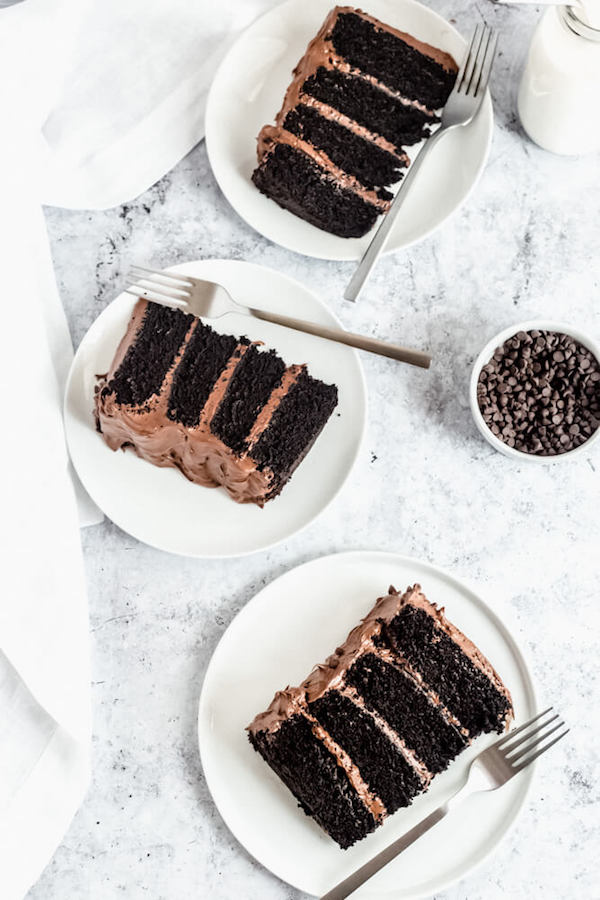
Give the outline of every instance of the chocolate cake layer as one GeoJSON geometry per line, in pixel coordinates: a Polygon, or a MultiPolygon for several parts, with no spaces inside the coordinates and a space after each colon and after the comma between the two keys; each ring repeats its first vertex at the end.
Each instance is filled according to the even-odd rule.
{"type": "Polygon", "coordinates": [[[341,169],[357,178],[360,183],[372,191],[395,183],[402,177],[402,169],[406,167],[407,161],[405,157],[400,158],[386,150],[382,149],[365,138],[355,134],[343,125],[322,115],[314,108],[304,104],[300,104],[286,116],[283,126],[286,130],[308,142],[325,153],[341,169]]]}
{"type": "Polygon", "coordinates": [[[337,405],[337,387],[313,379],[304,369],[274,412],[269,426],[252,447],[251,452],[260,470],[268,469],[276,474],[274,481],[277,491],[281,489],[309,450],[328,419],[337,405]],[[303,450],[298,452],[299,445],[303,450]]]}
{"type": "Polygon", "coordinates": [[[143,319],[135,340],[128,345],[125,356],[111,379],[111,389],[114,393],[116,401],[120,404],[141,406],[144,402],[157,395],[193,322],[193,317],[180,312],[176,316],[169,308],[152,303],[143,313],[143,319]]]}
{"type": "MultiPolygon", "coordinates": [[[[395,810],[410,803],[482,730],[487,732],[505,729],[513,716],[510,694],[485,657],[415,585],[401,596],[391,587],[330,658],[316,667],[299,687],[278,692],[269,707],[248,726],[250,741],[270,765],[277,747],[276,771],[281,771],[286,753],[296,754],[279,735],[286,723],[303,715],[311,724],[312,735],[337,759],[357,797],[378,824],[395,810]],[[440,684],[429,683],[429,672],[439,680],[440,669],[430,665],[432,659],[439,662],[442,658],[450,663],[445,673],[445,695],[438,691],[440,684]],[[468,698],[464,721],[455,707],[445,705],[445,696],[452,699],[460,692],[468,698]],[[400,643],[412,654],[399,650],[400,643]],[[447,643],[454,647],[451,655],[447,643]]],[[[300,786],[288,770],[284,779],[293,792],[321,789],[324,772],[307,769],[302,769],[300,786]]],[[[363,824],[355,829],[354,840],[372,831],[363,824]]],[[[341,844],[333,830],[325,824],[324,829],[341,844]]]]}
{"type": "Polygon", "coordinates": [[[437,109],[444,105],[454,85],[456,70],[450,56],[418,41],[407,34],[383,27],[375,20],[353,11],[339,13],[331,30],[330,39],[334,49],[352,68],[372,76],[409,99],[418,101],[430,109],[437,109]]]}
{"type": "MultiPolygon", "coordinates": [[[[192,334],[186,351],[174,374],[170,392],[167,413],[168,418],[189,427],[197,426],[206,403],[215,384],[226,368],[227,364],[236,351],[238,340],[232,336],[216,334],[212,329],[198,322],[192,334]],[[198,359],[202,359],[202,364],[198,365],[198,359]]],[[[153,310],[150,305],[147,315],[153,310]]]]}
{"type": "Polygon", "coordinates": [[[387,663],[373,653],[365,653],[349,669],[346,678],[364,700],[367,707],[378,712],[403,739],[405,743],[434,775],[444,770],[452,759],[467,746],[468,741],[460,732],[457,727],[446,720],[439,710],[413,680],[408,677],[401,667],[387,663]]]}
{"type": "Polygon", "coordinates": [[[111,449],[131,447],[141,458],[161,467],[178,467],[188,479],[205,486],[224,486],[235,501],[262,504],[279,493],[318,436],[337,401],[337,389],[310,377],[301,365],[287,366],[273,351],[262,351],[246,339],[220,334],[191,315],[139,299],[108,374],[98,379],[95,402],[96,425],[111,449]],[[286,398],[302,376],[302,387],[293,403],[286,398]],[[285,441],[280,458],[272,448],[279,435],[285,441]],[[322,404],[323,395],[329,398],[328,404],[322,404]],[[264,449],[254,455],[254,446],[264,449]]]}
{"type": "Polygon", "coordinates": [[[384,188],[398,182],[409,160],[403,148],[426,139],[439,118],[434,111],[444,104],[456,78],[457,66],[451,56],[352,7],[337,7],[332,10],[296,67],[274,126],[265,126],[258,136],[258,166],[252,178],[256,186],[279,205],[320,228],[341,237],[358,237],[370,230],[379,214],[387,210],[391,196],[384,188]]]}
{"type": "Polygon", "coordinates": [[[342,187],[332,178],[326,176],[321,168],[301,151],[290,146],[279,143],[272,149],[253,173],[252,180],[259,190],[275,201],[281,207],[289,210],[311,224],[342,237],[359,237],[372,227],[380,211],[375,205],[364,200],[350,189],[342,187]]]}
{"type": "Polygon", "coordinates": [[[240,453],[247,448],[246,440],[258,415],[268,401],[272,393],[280,385],[286,366],[274,351],[259,351],[256,346],[251,346],[236,369],[227,391],[212,421],[212,430],[236,452],[240,453]]]}
{"type": "Polygon", "coordinates": [[[415,667],[449,710],[456,715],[472,738],[483,732],[494,730],[500,733],[510,706],[510,700],[463,650],[457,642],[437,625],[436,618],[423,609],[407,606],[397,618],[387,625],[384,634],[393,647],[415,667]]]}
{"type": "Polygon", "coordinates": [[[329,690],[324,696],[308,706],[310,711],[337,743],[345,749],[367,783],[382,800],[389,815],[401,807],[408,806],[415,795],[423,789],[422,781],[401,750],[386,733],[379,728],[372,717],[344,694],[335,690],[329,690]]]}
{"type": "Polygon", "coordinates": [[[303,83],[302,92],[337,109],[351,119],[387,140],[400,152],[403,146],[414,145],[429,136],[432,127],[439,119],[418,107],[404,103],[398,97],[380,90],[371,83],[338,70],[321,67],[303,83]]]}
{"type": "Polygon", "coordinates": [[[282,723],[275,735],[265,730],[249,734],[253,745],[292,792],[305,812],[309,815],[345,849],[375,829],[377,821],[353,788],[344,770],[338,763],[335,757],[314,734],[312,724],[303,715],[295,715],[282,723]]]}

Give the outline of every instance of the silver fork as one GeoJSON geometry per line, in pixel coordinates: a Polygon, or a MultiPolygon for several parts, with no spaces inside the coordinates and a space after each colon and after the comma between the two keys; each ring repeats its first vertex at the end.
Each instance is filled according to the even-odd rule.
{"type": "Polygon", "coordinates": [[[344,294],[346,300],[356,301],[386,244],[405,198],[427,154],[438,141],[449,131],[469,124],[480,109],[488,85],[497,45],[497,35],[490,27],[477,25],[452,91],[443,110],[440,127],[425,143],[415,160],[411,164],[387,212],[365,252],[344,294]]]}
{"type": "Polygon", "coordinates": [[[551,736],[564,727],[564,723],[550,707],[511,732],[480,753],[471,763],[466,781],[454,795],[415,826],[323,896],[320,900],[344,900],[388,863],[447,815],[449,811],[468,796],[476,792],[494,790],[501,787],[529,765],[568,733],[568,727],[550,741],[551,736]],[[517,734],[522,736],[516,741],[517,734]]]}
{"type": "Polygon", "coordinates": [[[424,368],[429,368],[432,359],[427,353],[393,344],[377,339],[356,334],[279,314],[245,306],[235,301],[222,285],[178,273],[160,272],[137,265],[131,268],[127,276],[127,293],[180,309],[202,318],[219,318],[229,313],[237,313],[303,332],[424,368]]]}

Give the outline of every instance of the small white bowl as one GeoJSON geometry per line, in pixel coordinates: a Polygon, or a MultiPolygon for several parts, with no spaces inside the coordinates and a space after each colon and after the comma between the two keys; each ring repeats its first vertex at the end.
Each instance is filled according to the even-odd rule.
{"type": "Polygon", "coordinates": [[[470,382],[469,395],[472,414],[477,428],[490,445],[505,455],[523,461],[546,464],[561,461],[588,450],[600,434],[600,427],[583,443],[571,450],[551,456],[542,456],[521,451],[510,447],[493,434],[485,422],[479,407],[477,397],[477,385],[482,368],[490,361],[496,348],[521,331],[539,330],[556,332],[568,335],[592,352],[596,359],[600,361],[600,346],[585,334],[569,325],[545,320],[534,320],[516,324],[503,330],[488,342],[477,357],[473,366],[470,382]]]}

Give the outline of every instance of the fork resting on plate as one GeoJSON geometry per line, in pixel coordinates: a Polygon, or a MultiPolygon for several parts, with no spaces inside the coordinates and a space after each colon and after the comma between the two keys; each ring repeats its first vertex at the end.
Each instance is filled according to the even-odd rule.
{"type": "Polygon", "coordinates": [[[432,359],[427,353],[397,345],[374,338],[360,335],[288,316],[245,306],[235,301],[222,285],[192,277],[182,273],[160,272],[140,266],[133,266],[128,274],[126,292],[143,298],[174,307],[202,318],[218,318],[229,313],[236,313],[266,321],[424,368],[429,368],[432,359]]]}
{"type": "Polygon", "coordinates": [[[466,781],[458,791],[424,819],[323,896],[320,900],[344,900],[381,869],[446,816],[450,810],[472,793],[494,790],[504,785],[567,734],[569,729],[564,730],[564,723],[556,713],[547,718],[554,710],[550,707],[500,739],[479,754],[471,763],[466,781]],[[549,740],[560,729],[561,733],[549,740]],[[516,735],[522,736],[516,741],[516,735]]]}
{"type": "Polygon", "coordinates": [[[415,160],[411,164],[387,212],[365,252],[344,294],[345,299],[353,301],[357,299],[380,255],[383,251],[406,196],[419,171],[426,156],[435,144],[449,131],[469,124],[478,112],[486,93],[497,46],[497,36],[493,30],[485,26],[477,26],[456,79],[454,87],[443,109],[440,127],[425,143],[415,160]]]}

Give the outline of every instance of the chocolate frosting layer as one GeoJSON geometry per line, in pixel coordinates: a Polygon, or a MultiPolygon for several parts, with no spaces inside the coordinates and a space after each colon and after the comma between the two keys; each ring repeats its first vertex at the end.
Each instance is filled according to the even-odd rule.
{"type": "Polygon", "coordinates": [[[422,788],[425,789],[431,782],[433,775],[408,747],[406,743],[391,727],[388,722],[375,711],[368,707],[359,693],[351,685],[345,685],[341,690],[342,694],[352,701],[363,713],[373,719],[378,728],[383,732],[391,743],[399,750],[421,780],[422,788]]]}
{"type": "Polygon", "coordinates": [[[268,710],[256,717],[255,722],[259,723],[256,728],[249,727],[249,731],[257,732],[261,731],[272,732],[284,720],[296,715],[302,715],[310,722],[314,734],[334,757],[339,766],[343,768],[352,786],[367,808],[377,821],[384,818],[387,813],[383,802],[370,789],[360,774],[358,768],[352,761],[348,755],[333,739],[329,733],[315,718],[308,710],[305,693],[301,687],[295,688],[288,687],[283,691],[277,692],[268,710]]]}
{"type": "Polygon", "coordinates": [[[512,699],[510,693],[491,664],[471,640],[446,618],[444,608],[430,602],[422,592],[421,588],[418,584],[401,596],[391,585],[387,596],[377,602],[381,604],[379,618],[385,621],[391,621],[397,613],[393,609],[400,609],[407,603],[417,608],[421,609],[434,618],[436,626],[455,642],[476,668],[477,668],[492,682],[499,693],[506,697],[510,706],[510,711],[507,720],[507,726],[512,716],[512,699]]]}
{"type": "Polygon", "coordinates": [[[405,43],[422,54],[431,58],[449,72],[456,72],[458,67],[452,55],[416,38],[412,35],[384,23],[360,9],[349,6],[337,6],[329,14],[332,18],[327,32],[331,31],[338,15],[348,13],[353,13],[375,26],[378,30],[389,33],[400,39],[405,43]]]}
{"type": "Polygon", "coordinates": [[[372,791],[362,777],[358,768],[343,748],[334,740],[326,729],[312,716],[307,711],[303,710],[302,714],[311,722],[314,734],[334,757],[339,765],[345,772],[352,786],[366,807],[378,822],[387,816],[387,811],[381,799],[372,791]]]}
{"type": "MultiPolygon", "coordinates": [[[[174,374],[199,320],[195,319],[187,333],[173,365],[164,380],[159,393],[155,395],[142,407],[117,403],[115,392],[110,390],[111,379],[123,361],[141,326],[148,301],[141,298],[136,304],[126,332],[119,345],[109,372],[98,378],[95,400],[95,411],[98,427],[109,447],[114,450],[131,446],[140,457],[159,467],[177,467],[190,481],[208,487],[224,486],[232,498],[240,503],[255,502],[262,507],[269,492],[274,475],[267,467],[260,471],[249,453],[237,454],[210,430],[211,420],[226,392],[236,368],[250,344],[240,343],[210,393],[197,426],[188,427],[167,417],[169,396],[174,374]]],[[[267,428],[275,410],[304,367],[292,366],[284,373],[285,387],[275,389],[260,414],[260,432],[267,428]]]]}
{"type": "MultiPolygon", "coordinates": [[[[431,701],[443,711],[439,698],[432,692],[426,690],[418,673],[414,673],[402,658],[393,651],[376,647],[373,639],[380,634],[382,625],[391,622],[405,606],[410,605],[423,610],[435,619],[435,625],[454,641],[477,668],[484,673],[507,699],[512,709],[512,700],[509,692],[489,662],[472,642],[455,626],[446,619],[443,608],[439,608],[425,597],[419,585],[415,584],[402,595],[391,586],[387,595],[380,597],[361,623],[352,630],[343,644],[323,663],[317,665],[299,687],[279,691],[266,711],[257,715],[248,727],[248,731],[275,730],[281,722],[304,704],[313,702],[332,689],[340,689],[344,686],[346,673],[359,656],[368,652],[382,656],[385,660],[401,667],[425,689],[431,701]]],[[[456,718],[446,711],[447,719],[457,725],[456,718]]],[[[511,717],[509,713],[507,724],[511,717]]]]}
{"type": "Polygon", "coordinates": [[[299,106],[304,106],[314,109],[324,118],[343,126],[360,138],[366,140],[397,158],[400,166],[408,166],[410,161],[408,155],[404,152],[399,152],[395,145],[382,136],[375,133],[353,120],[348,116],[336,109],[310,95],[303,95],[299,106]]]}
{"type": "Polygon", "coordinates": [[[356,179],[339,169],[325,154],[283,128],[286,115],[300,103],[316,108],[324,116],[342,125],[358,136],[366,139],[396,156],[402,165],[407,165],[410,160],[401,148],[396,147],[380,135],[373,134],[356,122],[341,113],[303,93],[302,88],[306,80],[320,68],[335,69],[366,81],[403,103],[416,107],[429,114],[435,122],[434,111],[429,110],[416,100],[408,99],[370,75],[353,68],[338,55],[331,40],[331,34],[338,16],[348,13],[356,14],[373,25],[379,30],[392,34],[422,54],[432,59],[448,71],[456,72],[459,68],[451,55],[408,34],[383,23],[359,9],[348,6],[336,6],[330,12],[293,71],[294,77],[286,92],[282,106],[275,119],[275,127],[269,125],[262,127],[257,140],[257,154],[259,165],[266,159],[277,143],[285,143],[304,153],[320,166],[324,173],[343,187],[353,191],[364,200],[376,206],[384,213],[389,207],[389,201],[383,200],[360,184],[356,179]]]}
{"type": "Polygon", "coordinates": [[[262,128],[258,138],[258,151],[261,158],[268,154],[276,144],[286,144],[301,151],[319,165],[338,186],[344,189],[352,191],[366,202],[376,207],[382,212],[388,211],[391,201],[381,199],[376,192],[366,188],[353,176],[345,172],[333,163],[326,153],[316,148],[312,144],[293,134],[282,127],[267,125],[262,128]]]}
{"type": "MultiPolygon", "coordinates": [[[[293,70],[294,77],[286,92],[282,106],[276,118],[276,124],[282,125],[286,115],[301,99],[305,102],[302,92],[303,83],[320,68],[337,69],[345,74],[350,74],[368,81],[376,87],[408,105],[413,105],[433,115],[435,111],[426,109],[422,104],[404,97],[372,76],[352,68],[346,61],[337,54],[330,37],[338,16],[347,13],[354,13],[380,30],[392,34],[422,54],[429,57],[451,72],[456,72],[459,68],[451,55],[439,49],[418,40],[411,35],[387,25],[360,10],[347,6],[338,6],[331,10],[317,33],[308,45],[304,55],[293,70]]],[[[353,131],[361,127],[354,122],[351,127],[353,131]]]]}

